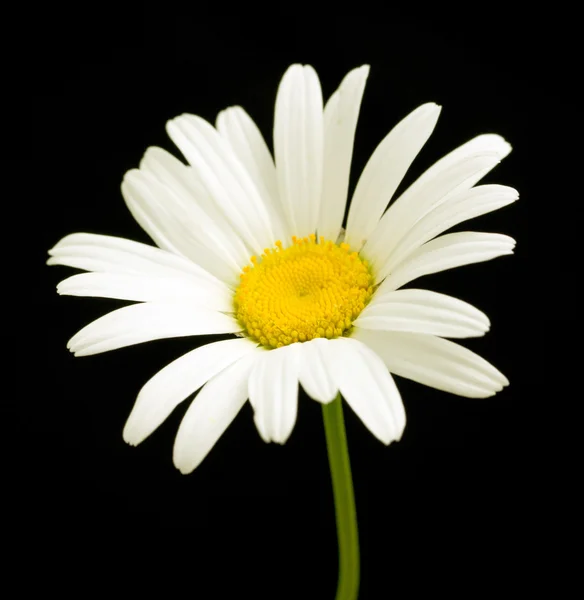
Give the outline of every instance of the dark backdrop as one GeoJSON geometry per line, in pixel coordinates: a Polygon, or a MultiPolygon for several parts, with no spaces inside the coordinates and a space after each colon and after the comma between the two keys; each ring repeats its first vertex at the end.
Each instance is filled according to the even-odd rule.
{"type": "Polygon", "coordinates": [[[16,565],[38,565],[42,587],[82,596],[98,582],[115,591],[118,571],[139,588],[166,573],[164,596],[186,595],[193,598],[333,598],[336,581],[335,525],[320,407],[301,394],[297,425],[286,446],[265,445],[257,435],[248,404],[200,467],[184,477],[172,465],[172,445],[186,402],[138,449],[122,442],[122,428],[140,387],[160,368],[201,342],[197,339],[165,340],[76,360],[66,349],[66,341],[81,327],[122,302],[56,296],[55,285],[74,271],[45,265],[46,251],[68,232],[85,231],[150,241],[125,208],[118,186],[125,171],[136,166],[147,146],[158,145],[178,155],[164,131],[165,120],[187,111],[213,121],[218,111],[236,103],[246,108],[270,142],[274,100],[279,79],[291,62],[310,63],[318,70],[326,99],[349,69],[368,62],[371,66],[355,142],[351,190],[373,149],[395,123],[420,104],[433,100],[444,107],[436,131],[406,176],[406,185],[444,154],[477,134],[496,131],[510,141],[515,151],[484,180],[518,187],[522,197],[517,204],[464,225],[464,229],[506,233],[518,239],[516,255],[431,276],[419,283],[473,302],[492,318],[492,332],[467,344],[507,374],[512,385],[494,398],[479,400],[460,398],[399,379],[409,421],[402,442],[386,447],[376,441],[349,409],[345,410],[356,492],[362,551],[362,598],[414,598],[421,585],[446,595],[457,589],[469,597],[485,585],[501,586],[511,572],[515,585],[524,585],[522,563],[537,537],[535,498],[544,492],[541,474],[547,457],[540,451],[546,417],[536,403],[542,384],[527,357],[539,340],[532,328],[527,290],[535,272],[529,260],[533,239],[527,223],[544,203],[532,166],[538,147],[537,124],[553,101],[561,74],[543,36],[505,12],[454,18],[436,15],[408,19],[367,11],[339,16],[339,6],[325,19],[275,6],[272,13],[233,14],[229,8],[189,15],[159,7],[128,14],[122,11],[41,9],[26,30],[14,69],[24,96],[16,126],[24,128],[18,166],[26,168],[18,201],[31,217],[33,244],[27,248],[35,278],[35,292],[23,299],[36,340],[20,383],[30,391],[18,402],[10,464],[16,511],[7,529],[17,531],[16,565]]]}

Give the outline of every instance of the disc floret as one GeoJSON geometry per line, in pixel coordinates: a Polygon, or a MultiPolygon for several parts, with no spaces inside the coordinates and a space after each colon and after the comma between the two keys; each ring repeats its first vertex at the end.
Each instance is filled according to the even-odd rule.
{"type": "Polygon", "coordinates": [[[373,291],[373,280],[368,263],[345,243],[337,244],[312,235],[302,238],[292,237],[292,244],[285,249],[281,241],[276,241],[274,249],[267,248],[260,257],[252,256],[249,264],[243,268],[235,295],[235,305],[236,315],[248,336],[268,348],[275,348],[297,342],[303,342],[321,337],[330,339],[341,336],[348,330],[369,301],[373,291]]]}

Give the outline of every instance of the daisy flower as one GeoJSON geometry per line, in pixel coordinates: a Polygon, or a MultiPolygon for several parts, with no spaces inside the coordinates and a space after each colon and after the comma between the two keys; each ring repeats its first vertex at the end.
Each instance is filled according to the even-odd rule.
{"type": "Polygon", "coordinates": [[[267,442],[285,443],[296,422],[299,384],[312,399],[327,405],[340,393],[371,433],[385,444],[401,438],[406,422],[404,407],[391,373],[458,395],[483,398],[499,392],[509,382],[495,367],[464,347],[446,339],[482,336],[489,328],[489,318],[476,307],[448,295],[405,286],[421,276],[513,253],[514,240],[504,235],[466,231],[442,235],[448,228],[516,201],[517,191],[501,185],[476,185],[512,148],[499,135],[482,135],[457,148],[423,173],[401,196],[389,203],[404,175],[436,125],[441,107],[425,103],[399,122],[374,151],[358,181],[343,229],[355,129],[369,67],[364,66],[350,72],[324,107],[318,76],[311,66],[292,65],[285,74],[277,92],[272,156],[256,124],[240,106],[221,111],[214,126],[196,115],[184,114],[167,122],[167,133],[186,159],[186,164],[161,148],[148,148],[139,167],[125,174],[121,190],[128,209],[158,247],[110,236],[81,233],[66,236],[51,249],[48,263],[89,271],[63,280],[57,288],[59,294],[114,298],[136,302],[98,318],[72,337],[67,347],[79,357],[158,339],[209,334],[233,334],[232,338],[200,346],[169,364],[147,382],[141,390],[122,434],[126,442],[136,446],[152,433],[180,403],[200,390],[183,417],[174,444],[174,464],[184,474],[196,469],[249,398],[259,434],[267,442]]]}

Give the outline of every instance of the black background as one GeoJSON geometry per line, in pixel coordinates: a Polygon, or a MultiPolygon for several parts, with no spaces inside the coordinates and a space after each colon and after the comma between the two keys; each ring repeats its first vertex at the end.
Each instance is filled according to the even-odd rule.
{"type": "Polygon", "coordinates": [[[16,435],[9,461],[15,513],[7,529],[16,533],[16,565],[33,564],[42,569],[41,586],[75,593],[88,585],[116,586],[120,571],[135,592],[164,574],[165,597],[184,593],[193,598],[333,598],[336,582],[336,545],[334,516],[320,408],[302,393],[295,430],[286,446],[264,445],[255,429],[248,404],[194,474],[183,476],[172,465],[172,443],[186,403],[137,449],[122,441],[121,431],[140,387],[160,368],[208,338],[159,341],[86,358],[73,358],[65,343],[81,327],[122,302],[56,296],[55,285],[74,271],[45,265],[46,251],[66,234],[79,231],[109,234],[150,242],[124,206],[119,187],[124,171],[137,166],[146,147],[156,144],[178,155],[164,131],[165,120],[188,111],[213,121],[219,109],[239,103],[251,114],[270,143],[274,100],[280,77],[291,62],[310,63],[318,70],[326,100],[349,69],[367,63],[371,66],[356,137],[350,189],[376,146],[396,122],[424,102],[433,101],[444,107],[436,130],[409,171],[402,189],[445,153],[478,134],[495,131],[510,141],[515,151],[484,180],[514,186],[521,192],[520,202],[458,228],[509,234],[519,240],[515,255],[425,278],[416,284],[466,299],[491,316],[491,333],[465,344],[504,371],[512,386],[486,401],[460,398],[399,379],[409,421],[402,442],[386,447],[376,441],[349,409],[345,409],[359,517],[362,559],[362,598],[413,598],[421,587],[472,597],[485,586],[527,586],[531,551],[540,540],[548,454],[541,448],[551,416],[539,401],[544,384],[531,357],[542,340],[541,328],[533,328],[530,290],[538,271],[532,260],[533,220],[546,203],[536,167],[547,116],[557,106],[563,73],[569,69],[570,39],[559,46],[541,29],[554,30],[552,21],[526,22],[500,11],[488,16],[399,18],[359,8],[359,14],[339,14],[339,6],[327,17],[281,9],[236,15],[228,8],[195,14],[169,13],[161,6],[129,14],[89,9],[75,13],[54,7],[37,12],[23,36],[12,68],[23,96],[13,126],[24,128],[23,147],[11,165],[24,169],[19,202],[34,223],[27,258],[35,274],[34,291],[22,300],[31,329],[26,340],[28,368],[17,378],[26,396],[13,401],[16,435]]]}

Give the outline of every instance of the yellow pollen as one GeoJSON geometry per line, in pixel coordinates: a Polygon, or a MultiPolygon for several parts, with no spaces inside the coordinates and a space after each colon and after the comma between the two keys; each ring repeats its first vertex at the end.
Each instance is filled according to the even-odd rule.
{"type": "Polygon", "coordinates": [[[351,252],[349,245],[344,243],[337,245],[320,237],[319,242],[313,234],[305,238],[292,237],[292,245],[284,250],[282,241],[276,241],[274,249],[266,249],[260,257],[252,256],[240,275],[240,283],[235,294],[235,309],[237,317],[248,336],[268,348],[276,348],[296,342],[306,342],[318,337],[334,338],[341,336],[348,330],[369,301],[373,292],[373,280],[368,263],[360,258],[357,252],[351,252]]]}

